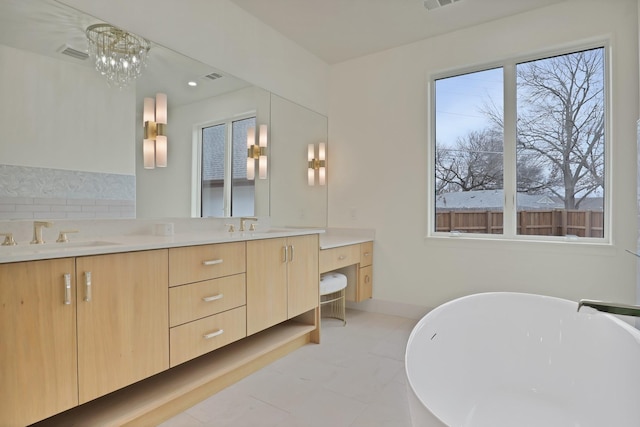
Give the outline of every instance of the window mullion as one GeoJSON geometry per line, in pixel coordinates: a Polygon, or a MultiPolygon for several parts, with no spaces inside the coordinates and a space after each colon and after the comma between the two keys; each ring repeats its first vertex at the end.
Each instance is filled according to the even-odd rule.
{"type": "Polygon", "coordinates": [[[223,189],[224,197],[224,214],[227,218],[231,216],[232,186],[232,141],[233,127],[231,121],[226,121],[226,128],[225,151],[224,174],[224,185],[223,189]]]}
{"type": "Polygon", "coordinates": [[[517,90],[516,67],[515,63],[511,62],[504,65],[504,137],[504,211],[503,224],[505,237],[513,237],[517,234],[516,230],[517,224],[516,197],[517,186],[516,165],[517,111],[517,90]]]}

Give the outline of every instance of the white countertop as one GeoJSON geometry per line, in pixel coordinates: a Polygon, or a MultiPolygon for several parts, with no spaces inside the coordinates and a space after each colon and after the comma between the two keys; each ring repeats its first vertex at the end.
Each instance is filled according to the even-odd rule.
{"type": "Polygon", "coordinates": [[[321,250],[361,243],[372,241],[375,239],[375,230],[369,229],[357,229],[335,228],[327,228],[324,233],[320,235],[319,242],[321,250]]]}
{"type": "Polygon", "coordinates": [[[265,231],[249,232],[195,232],[177,233],[171,236],[139,235],[108,236],[87,240],[73,240],[67,243],[47,243],[40,245],[25,244],[13,246],[0,246],[0,263],[4,263],[70,257],[105,254],[188,246],[244,241],[293,236],[324,233],[324,229],[316,229],[278,228],[265,231]]]}
{"type": "Polygon", "coordinates": [[[39,245],[30,244],[33,233],[33,221],[0,221],[0,232],[12,232],[19,245],[13,246],[0,246],[0,263],[105,254],[188,246],[233,242],[314,234],[319,234],[319,245],[321,250],[372,241],[375,237],[375,230],[371,229],[271,227],[270,217],[258,217],[256,231],[239,232],[239,218],[173,218],[151,219],[85,220],[56,220],[43,230],[43,237],[47,243],[39,245]],[[68,232],[69,243],[55,243],[58,233],[64,230],[73,230],[78,232],[68,232]],[[157,226],[171,225],[172,235],[158,235],[157,226]],[[236,231],[232,233],[228,232],[230,222],[235,225],[236,231]]]}

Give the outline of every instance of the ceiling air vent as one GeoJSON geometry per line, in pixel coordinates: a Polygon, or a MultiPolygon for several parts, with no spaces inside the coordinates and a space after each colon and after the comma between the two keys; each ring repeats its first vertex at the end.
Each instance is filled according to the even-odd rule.
{"type": "Polygon", "coordinates": [[[67,45],[63,45],[58,51],[59,53],[81,60],[85,60],[89,58],[89,55],[85,52],[77,50],[67,45]]]}
{"type": "Polygon", "coordinates": [[[214,72],[213,73],[206,75],[203,77],[211,80],[215,80],[223,77],[222,75],[214,72]]]}
{"type": "Polygon", "coordinates": [[[461,1],[462,0],[424,0],[424,7],[428,10],[432,10],[440,7],[445,6],[461,1]]]}

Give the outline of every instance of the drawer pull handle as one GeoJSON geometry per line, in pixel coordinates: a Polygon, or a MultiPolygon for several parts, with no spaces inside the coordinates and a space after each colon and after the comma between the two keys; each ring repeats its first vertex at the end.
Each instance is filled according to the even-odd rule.
{"type": "Polygon", "coordinates": [[[293,262],[294,260],[294,251],[295,249],[293,245],[290,245],[289,248],[290,248],[289,261],[289,262],[293,262]]]}
{"type": "Polygon", "coordinates": [[[284,252],[282,253],[284,254],[283,261],[281,262],[285,263],[287,262],[288,256],[288,246],[284,246],[283,248],[284,252]]]}
{"type": "Polygon", "coordinates": [[[365,252],[363,255],[366,257],[367,257],[371,254],[369,252],[365,252]]]}
{"type": "Polygon", "coordinates": [[[344,255],[339,255],[338,258],[338,260],[342,260],[346,259],[346,256],[344,255]]]}
{"type": "Polygon", "coordinates": [[[366,284],[370,283],[370,279],[369,275],[365,275],[365,282],[366,284]]]}
{"type": "Polygon", "coordinates": [[[203,265],[208,266],[215,265],[223,263],[223,259],[217,259],[213,260],[209,260],[203,261],[203,265]]]}
{"type": "Polygon", "coordinates": [[[92,274],[89,270],[89,272],[85,272],[85,294],[84,301],[89,302],[91,301],[92,297],[92,274]]]}
{"type": "Polygon", "coordinates": [[[66,305],[70,305],[71,303],[71,274],[67,273],[64,276],[65,289],[64,296],[64,304],[66,305]]]}
{"type": "Polygon", "coordinates": [[[207,297],[203,297],[202,300],[205,302],[209,302],[222,299],[223,298],[223,294],[219,294],[215,295],[207,297]]]}
{"type": "Polygon", "coordinates": [[[223,334],[224,332],[224,330],[222,329],[218,329],[220,330],[207,334],[203,335],[203,338],[206,339],[210,339],[223,334]]]}

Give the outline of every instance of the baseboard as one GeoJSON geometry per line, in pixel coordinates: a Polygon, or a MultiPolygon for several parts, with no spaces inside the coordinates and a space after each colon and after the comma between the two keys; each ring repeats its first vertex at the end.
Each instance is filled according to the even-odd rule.
{"type": "Polygon", "coordinates": [[[417,320],[421,318],[433,308],[412,304],[376,299],[370,299],[358,303],[347,301],[346,308],[370,312],[372,312],[408,318],[417,320]]]}

